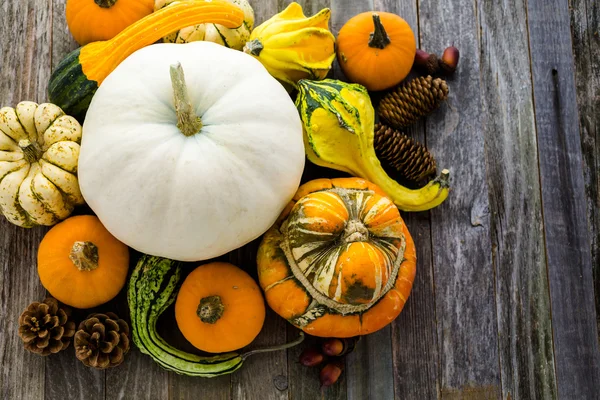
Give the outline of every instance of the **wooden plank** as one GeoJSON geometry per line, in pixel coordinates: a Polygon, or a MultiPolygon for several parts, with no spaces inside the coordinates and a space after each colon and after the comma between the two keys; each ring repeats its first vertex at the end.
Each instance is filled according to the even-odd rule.
{"type": "MultiPolygon", "coordinates": [[[[355,351],[346,358],[346,382],[348,399],[362,399],[366,398],[383,399],[392,398],[394,394],[394,386],[393,365],[391,347],[391,326],[387,326],[377,333],[365,336],[357,345],[355,351]]],[[[331,0],[332,17],[331,24],[332,31],[336,36],[343,25],[352,17],[362,12],[373,10],[375,6],[373,0],[331,0]]],[[[334,67],[334,78],[344,80],[345,78],[336,60],[334,67]]]]}
{"type": "MultiPolygon", "coordinates": [[[[438,377],[439,360],[437,338],[431,242],[431,221],[429,211],[420,213],[404,213],[403,216],[417,247],[417,273],[409,299],[401,314],[392,325],[393,369],[395,397],[401,399],[433,399],[438,397],[439,388],[438,377]]],[[[419,44],[419,34],[417,1],[375,0],[374,9],[393,12],[399,15],[409,23],[419,44]]],[[[425,127],[421,121],[406,132],[421,143],[426,144],[425,127]]]]}
{"type": "MultiPolygon", "coordinates": [[[[22,342],[18,335],[18,318],[31,302],[44,300],[45,292],[37,278],[36,263],[37,247],[47,228],[24,229],[13,225],[0,216],[0,316],[0,379],[0,395],[6,399],[39,399],[44,397],[45,383],[45,359],[24,350],[22,342]]],[[[19,101],[28,100],[44,102],[46,84],[50,71],[50,37],[52,5],[50,1],[30,0],[15,2],[2,2],[0,6],[0,25],[3,33],[0,38],[0,106],[15,106],[19,101]]]]}
{"type": "Polygon", "coordinates": [[[462,51],[458,70],[449,83],[450,91],[449,102],[452,106],[433,114],[426,122],[427,144],[437,157],[438,165],[452,171],[451,193],[447,201],[432,211],[432,242],[438,339],[440,356],[440,390],[443,398],[458,398],[477,395],[473,398],[500,398],[500,379],[496,314],[494,294],[494,272],[491,253],[489,204],[485,160],[483,128],[482,91],[480,86],[479,49],[475,4],[457,0],[419,1],[419,19],[421,46],[431,52],[441,53],[452,42],[462,51]]]}
{"type": "Polygon", "coordinates": [[[524,0],[510,0],[502,3],[492,0],[479,1],[478,15],[480,26],[482,96],[484,114],[491,116],[484,121],[488,182],[490,193],[491,228],[496,274],[496,299],[498,315],[499,348],[502,382],[503,398],[526,399],[540,398],[553,399],[557,397],[549,291],[544,248],[541,200],[535,126],[527,35],[526,6],[524,0]]]}
{"type": "Polygon", "coordinates": [[[588,223],[591,231],[591,255],[594,281],[596,313],[598,332],[600,337],[600,132],[600,114],[596,111],[600,110],[600,47],[600,2],[589,0],[572,0],[571,5],[571,21],[577,97],[579,110],[581,142],[584,170],[584,177],[586,190],[588,223]]]}
{"type": "MultiPolygon", "coordinates": [[[[267,353],[254,355],[245,361],[243,367],[231,375],[231,396],[236,399],[288,399],[288,386],[281,383],[287,381],[287,355],[285,351],[267,353]]],[[[260,333],[248,349],[277,345],[286,342],[286,322],[267,307],[267,313],[265,323],[260,333]]],[[[257,280],[256,255],[260,240],[260,238],[229,254],[229,262],[239,266],[246,270],[253,278],[257,280]]]]}
{"type": "MultiPolygon", "coordinates": [[[[45,400],[61,400],[65,399],[82,400],[103,400],[105,397],[105,371],[97,370],[86,366],[76,358],[72,344],[70,348],[46,360],[46,381],[45,400]]],[[[39,396],[40,399],[45,397],[39,396]]]]}
{"type": "Polygon", "coordinates": [[[52,68],[53,70],[67,54],[79,46],[72,36],[68,28],[66,20],[66,0],[52,0],[52,46],[51,61],[52,68]]]}
{"type": "Polygon", "coordinates": [[[556,366],[559,396],[563,398],[595,398],[600,391],[600,356],[593,291],[590,240],[586,215],[585,186],[582,165],[581,142],[574,77],[573,51],[569,27],[570,17],[567,3],[556,0],[528,0],[529,39],[532,65],[534,97],[542,194],[543,215],[551,299],[556,366]]]}

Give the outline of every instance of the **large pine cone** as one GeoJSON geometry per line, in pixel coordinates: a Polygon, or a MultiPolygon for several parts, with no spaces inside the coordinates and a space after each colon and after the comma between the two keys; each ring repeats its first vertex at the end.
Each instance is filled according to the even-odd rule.
{"type": "Polygon", "coordinates": [[[25,349],[34,353],[44,356],[58,352],[67,348],[75,332],[75,322],[68,320],[71,312],[68,307],[59,307],[59,302],[55,299],[50,297],[41,302],[33,302],[21,315],[19,319],[19,335],[23,341],[25,349]]]}
{"type": "Polygon", "coordinates": [[[441,102],[447,99],[449,90],[446,82],[440,78],[418,77],[406,82],[402,83],[391,92],[384,96],[378,107],[378,115],[392,126],[397,129],[411,125],[420,118],[429,114],[439,106],[441,102]]]}
{"type": "Polygon", "coordinates": [[[425,147],[408,136],[400,132],[381,124],[376,124],[374,134],[374,145],[377,157],[383,162],[395,169],[402,178],[413,183],[418,183],[424,180],[436,172],[436,163],[434,158],[425,147]]]}
{"type": "Polygon", "coordinates": [[[85,365],[99,369],[103,369],[116,366],[122,363],[125,354],[128,352],[130,344],[129,339],[129,325],[123,320],[118,318],[116,314],[109,312],[104,314],[100,313],[90,315],[87,319],[81,322],[75,335],[75,346],[77,358],[82,361],[85,365]]]}

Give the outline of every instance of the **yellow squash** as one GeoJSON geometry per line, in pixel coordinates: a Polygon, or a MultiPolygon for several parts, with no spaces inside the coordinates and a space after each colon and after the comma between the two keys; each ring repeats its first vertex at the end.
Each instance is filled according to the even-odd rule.
{"type": "Polygon", "coordinates": [[[295,87],[297,82],[301,79],[307,79],[320,80],[325,78],[331,68],[332,63],[335,57],[335,39],[333,35],[328,29],[328,24],[331,12],[326,7],[312,17],[306,18],[299,3],[293,2],[284,10],[254,29],[244,48],[244,52],[253,55],[263,64],[270,73],[287,87],[295,87]]]}
{"type": "Polygon", "coordinates": [[[300,113],[304,126],[305,151],[309,160],[318,165],[343,171],[368,180],[374,183],[390,196],[399,209],[406,211],[420,211],[434,208],[447,198],[449,190],[449,170],[443,170],[440,176],[430,182],[423,188],[416,190],[409,189],[399,184],[387,175],[383,169],[376,155],[373,144],[374,132],[374,111],[367,91],[362,85],[345,83],[337,80],[328,79],[321,81],[302,80],[298,82],[298,94],[296,105],[300,113]]]}

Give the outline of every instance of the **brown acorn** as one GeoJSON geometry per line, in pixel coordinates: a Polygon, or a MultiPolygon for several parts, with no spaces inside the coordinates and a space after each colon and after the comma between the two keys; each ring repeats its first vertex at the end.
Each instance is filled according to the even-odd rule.
{"type": "Polygon", "coordinates": [[[445,49],[443,53],[442,57],[439,62],[440,67],[445,73],[450,74],[454,73],[457,67],[459,60],[459,55],[460,57],[459,51],[456,47],[450,46],[445,49]]]}
{"type": "Polygon", "coordinates": [[[436,55],[432,53],[430,54],[423,50],[417,49],[416,51],[414,65],[426,71],[429,75],[434,75],[439,72],[440,66],[439,59],[436,55]]]}

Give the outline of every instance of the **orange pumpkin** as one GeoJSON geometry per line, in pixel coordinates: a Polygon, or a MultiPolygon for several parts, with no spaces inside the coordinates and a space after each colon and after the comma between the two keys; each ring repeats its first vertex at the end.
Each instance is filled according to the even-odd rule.
{"type": "Polygon", "coordinates": [[[91,42],[109,40],[134,22],[153,12],[154,8],[154,0],[68,0],[66,6],[66,18],[69,29],[75,40],[82,46],[91,42]]]}
{"type": "Polygon", "coordinates": [[[44,237],[40,244],[38,252],[38,273],[42,284],[51,295],[63,303],[76,308],[91,308],[105,303],[114,298],[124,286],[128,272],[129,258],[128,247],[112,236],[101,223],[97,217],[88,215],[71,217],[53,227],[44,237]]]}
{"type": "Polygon", "coordinates": [[[199,267],[190,273],[182,285],[176,299],[175,312],[177,324],[186,339],[197,348],[207,352],[216,353],[233,351],[250,344],[259,333],[263,325],[265,317],[265,309],[264,300],[259,287],[253,279],[245,272],[232,264],[220,262],[213,262],[199,267]]]}
{"type": "Polygon", "coordinates": [[[319,179],[303,184],[276,224],[266,233],[260,246],[257,259],[260,285],[264,290],[268,304],[274,311],[297,327],[312,335],[324,337],[350,337],[375,332],[393,321],[400,313],[410,293],[416,270],[416,257],[414,243],[393,201],[374,184],[358,178],[339,178],[335,179],[319,179]]]}
{"type": "Polygon", "coordinates": [[[413,65],[416,51],[416,43],[414,34],[407,22],[396,14],[384,12],[366,12],[357,15],[349,20],[340,30],[337,40],[337,53],[339,63],[346,77],[354,83],[358,83],[373,91],[383,90],[391,87],[402,81],[409,73],[413,65]]]}

